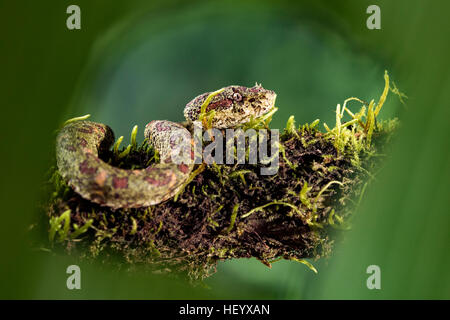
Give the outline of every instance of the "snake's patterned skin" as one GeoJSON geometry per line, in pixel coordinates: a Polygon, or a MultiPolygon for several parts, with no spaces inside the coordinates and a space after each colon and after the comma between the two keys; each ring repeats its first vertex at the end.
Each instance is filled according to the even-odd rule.
{"type": "MultiPolygon", "coordinates": [[[[156,120],[147,124],[144,134],[149,141],[160,153],[160,163],[151,165],[145,169],[136,170],[122,169],[110,165],[99,158],[99,152],[109,149],[114,141],[113,131],[106,125],[89,121],[79,121],[70,123],[63,127],[58,134],[56,144],[57,165],[59,171],[62,176],[74,190],[84,198],[101,205],[113,208],[131,208],[144,207],[160,203],[171,198],[177,193],[189,176],[194,166],[191,160],[193,156],[193,149],[189,146],[191,158],[180,161],[172,162],[172,152],[174,146],[180,138],[192,141],[191,134],[185,127],[180,124],[164,120],[156,120]]],[[[239,86],[227,86],[209,102],[206,111],[215,110],[215,114],[212,120],[212,126],[216,128],[233,128],[249,121],[251,117],[257,117],[263,115],[274,106],[276,95],[273,91],[264,89],[259,84],[251,88],[239,86]]],[[[198,96],[185,106],[184,115],[188,121],[196,121],[200,114],[201,106],[210,93],[209,92],[198,96]]]]}

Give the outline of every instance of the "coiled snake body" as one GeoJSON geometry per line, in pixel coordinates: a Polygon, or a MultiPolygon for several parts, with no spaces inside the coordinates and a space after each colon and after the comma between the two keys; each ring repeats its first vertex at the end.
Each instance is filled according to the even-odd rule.
{"type": "MultiPolygon", "coordinates": [[[[165,120],[155,120],[147,124],[144,134],[149,141],[160,153],[160,163],[151,165],[145,169],[137,170],[121,169],[110,165],[99,158],[99,152],[110,148],[114,140],[114,134],[110,127],[104,124],[88,121],[79,121],[70,123],[63,127],[58,134],[56,145],[57,167],[62,176],[74,190],[84,198],[101,205],[113,208],[129,208],[144,207],[160,203],[174,196],[188,178],[194,166],[192,162],[172,163],[172,138],[176,131],[176,136],[191,140],[191,133],[181,124],[165,120]]],[[[221,92],[214,96],[207,106],[206,111],[215,110],[214,116],[211,123],[214,128],[233,128],[247,122],[253,117],[258,117],[264,114],[274,106],[276,95],[273,91],[264,89],[259,84],[251,88],[239,86],[230,86],[223,88],[221,92]]],[[[210,94],[209,92],[198,96],[186,105],[184,112],[187,121],[198,121],[202,105],[210,94]]]]}

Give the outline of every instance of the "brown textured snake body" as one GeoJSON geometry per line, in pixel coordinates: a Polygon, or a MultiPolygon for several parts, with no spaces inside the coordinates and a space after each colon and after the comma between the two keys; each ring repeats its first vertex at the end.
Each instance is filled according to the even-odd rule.
{"type": "MultiPolygon", "coordinates": [[[[145,129],[145,137],[160,152],[160,163],[151,165],[145,169],[135,170],[123,169],[112,166],[99,158],[99,152],[109,148],[114,141],[113,131],[106,125],[89,121],[79,121],[70,123],[63,127],[58,134],[56,145],[57,164],[59,172],[72,188],[84,198],[101,205],[113,208],[131,208],[144,207],[157,204],[173,197],[189,177],[194,165],[191,161],[172,163],[173,137],[191,140],[191,133],[180,124],[165,120],[156,120],[148,123],[145,129]]],[[[239,86],[230,86],[223,88],[218,94],[214,95],[207,106],[206,111],[215,110],[214,116],[212,120],[212,126],[216,128],[233,128],[247,122],[252,118],[258,117],[269,111],[274,105],[276,95],[273,91],[264,89],[259,84],[251,88],[239,86]]],[[[210,94],[209,92],[198,96],[185,106],[184,115],[188,121],[197,121],[201,111],[201,107],[210,94]]]]}

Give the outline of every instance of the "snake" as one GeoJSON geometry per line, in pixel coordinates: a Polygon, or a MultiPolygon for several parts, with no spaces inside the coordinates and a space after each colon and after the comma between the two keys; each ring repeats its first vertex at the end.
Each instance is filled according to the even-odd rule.
{"type": "MultiPolygon", "coordinates": [[[[86,120],[81,120],[68,123],[59,130],[56,139],[56,159],[58,171],[62,177],[73,190],[83,198],[100,205],[114,209],[147,207],[161,203],[175,196],[189,178],[194,166],[193,161],[173,162],[173,137],[193,140],[187,125],[166,120],[153,120],[146,125],[144,133],[145,139],[159,152],[160,158],[159,163],[154,163],[143,169],[125,169],[113,166],[103,160],[98,156],[103,152],[109,150],[115,140],[113,131],[108,125],[86,120]]],[[[207,92],[199,95],[186,104],[183,114],[188,124],[198,121],[202,113],[212,111],[210,122],[213,128],[221,129],[238,127],[250,121],[265,114],[274,107],[276,93],[271,90],[264,89],[259,83],[252,87],[247,87],[235,85],[228,86],[214,92],[207,92]]]]}

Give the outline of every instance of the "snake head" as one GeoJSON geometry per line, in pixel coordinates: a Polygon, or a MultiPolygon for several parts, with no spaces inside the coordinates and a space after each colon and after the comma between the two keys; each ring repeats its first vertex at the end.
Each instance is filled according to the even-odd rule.
{"type": "MultiPolygon", "coordinates": [[[[267,113],[274,105],[276,98],[276,94],[274,91],[265,89],[260,85],[257,84],[253,87],[248,87],[233,85],[222,88],[223,90],[218,94],[214,96],[206,108],[206,112],[214,110],[214,116],[212,120],[212,126],[216,128],[233,128],[249,121],[252,117],[255,118],[267,113]]],[[[185,118],[189,121],[194,121],[198,120],[201,111],[201,107],[211,92],[207,92],[198,96],[188,103],[184,110],[185,118]]]]}

